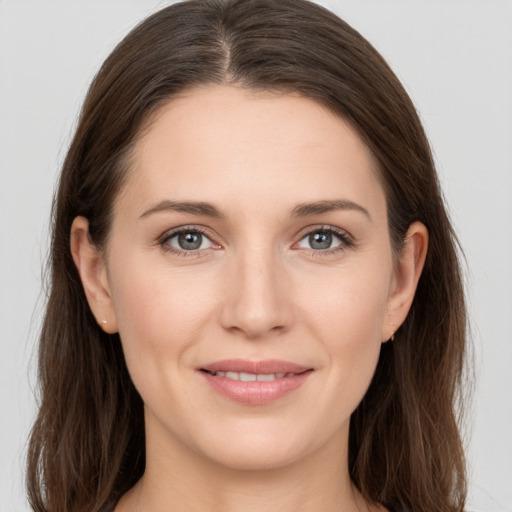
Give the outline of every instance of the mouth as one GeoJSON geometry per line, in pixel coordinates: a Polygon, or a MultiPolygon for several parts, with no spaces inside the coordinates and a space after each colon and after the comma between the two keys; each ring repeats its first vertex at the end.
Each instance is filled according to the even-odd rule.
{"type": "Polygon", "coordinates": [[[269,404],[298,389],[305,383],[315,369],[289,362],[276,360],[257,361],[259,362],[236,359],[216,362],[205,366],[198,369],[213,390],[224,397],[236,402],[248,405],[256,405],[269,404]]]}
{"type": "Polygon", "coordinates": [[[293,377],[298,374],[292,372],[286,373],[282,372],[274,373],[261,373],[259,374],[243,372],[225,371],[219,371],[215,372],[203,369],[201,370],[213,376],[226,377],[224,378],[245,382],[252,382],[256,381],[260,382],[271,381],[278,379],[293,377]]]}

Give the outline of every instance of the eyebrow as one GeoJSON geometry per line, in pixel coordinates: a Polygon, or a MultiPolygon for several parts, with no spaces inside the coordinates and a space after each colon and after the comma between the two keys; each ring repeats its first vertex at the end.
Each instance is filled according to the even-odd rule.
{"type": "Polygon", "coordinates": [[[367,209],[357,203],[344,199],[339,200],[329,200],[306,203],[302,203],[293,208],[291,214],[295,217],[300,217],[331,212],[339,210],[353,210],[362,213],[371,220],[371,216],[367,209]]]}
{"type": "Polygon", "coordinates": [[[182,201],[177,201],[165,200],[158,203],[142,213],[139,218],[141,219],[156,213],[165,212],[176,212],[187,213],[200,216],[204,216],[218,218],[223,218],[224,216],[218,209],[211,204],[204,202],[182,201]]]}
{"type": "MultiPolygon", "coordinates": [[[[156,213],[165,212],[177,212],[216,218],[225,218],[224,214],[210,203],[204,202],[164,200],[144,211],[139,218],[141,219],[156,213]]],[[[370,219],[372,219],[367,209],[352,201],[344,199],[338,200],[326,200],[307,203],[302,203],[294,207],[291,211],[291,216],[296,217],[304,217],[318,214],[327,213],[339,210],[352,210],[362,213],[370,219]]]]}

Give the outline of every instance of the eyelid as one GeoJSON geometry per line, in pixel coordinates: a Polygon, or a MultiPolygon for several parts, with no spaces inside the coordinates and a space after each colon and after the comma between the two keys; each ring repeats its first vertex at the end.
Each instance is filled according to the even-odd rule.
{"type": "MultiPolygon", "coordinates": [[[[200,255],[213,248],[217,250],[222,248],[222,245],[216,241],[218,237],[209,229],[204,226],[191,224],[176,227],[165,231],[157,240],[157,244],[164,250],[180,256],[187,256],[191,257],[200,255]],[[193,232],[198,233],[205,237],[213,244],[207,248],[192,250],[183,250],[175,247],[169,244],[168,240],[182,233],[188,232],[193,232]]],[[[296,236],[297,241],[292,245],[292,249],[308,251],[312,254],[319,256],[343,251],[355,245],[355,241],[352,235],[344,229],[330,225],[321,224],[304,227],[296,236]],[[340,239],[341,243],[334,247],[329,249],[311,249],[298,247],[298,243],[315,232],[320,232],[331,233],[340,239]]]]}
{"type": "Polygon", "coordinates": [[[215,240],[216,236],[212,234],[212,231],[203,226],[199,225],[185,225],[172,228],[166,231],[157,239],[157,243],[164,251],[183,256],[197,256],[211,249],[219,249],[223,247],[215,240]],[[169,240],[181,234],[182,233],[199,233],[210,241],[212,245],[207,248],[191,250],[183,250],[173,246],[168,243],[169,240]]]}
{"type": "Polygon", "coordinates": [[[319,256],[333,253],[345,250],[355,245],[354,237],[346,230],[330,225],[316,225],[314,226],[309,226],[301,230],[297,235],[298,241],[293,244],[292,248],[305,250],[319,256]],[[341,243],[333,248],[320,250],[311,249],[298,247],[298,244],[307,237],[317,232],[331,233],[340,239],[341,243]]]}

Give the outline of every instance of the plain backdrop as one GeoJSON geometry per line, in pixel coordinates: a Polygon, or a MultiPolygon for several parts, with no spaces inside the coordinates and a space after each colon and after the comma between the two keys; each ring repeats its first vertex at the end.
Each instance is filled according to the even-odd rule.
{"type": "MultiPolygon", "coordinates": [[[[388,60],[416,103],[433,146],[446,199],[467,258],[467,286],[476,362],[477,381],[474,402],[466,427],[471,489],[469,509],[489,512],[512,511],[512,89],[512,0],[327,0],[322,3],[335,11],[367,37],[388,60]]],[[[23,488],[23,470],[27,435],[35,414],[35,349],[44,298],[41,294],[42,268],[48,245],[49,211],[54,184],[89,82],[108,53],[135,23],[168,2],[153,0],[0,0],[0,512],[28,511],[23,488]]]]}

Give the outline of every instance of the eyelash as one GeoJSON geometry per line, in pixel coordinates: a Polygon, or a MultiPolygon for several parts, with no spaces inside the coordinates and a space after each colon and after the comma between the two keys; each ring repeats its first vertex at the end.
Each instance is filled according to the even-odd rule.
{"type": "Polygon", "coordinates": [[[187,250],[181,250],[174,247],[169,244],[169,241],[175,237],[183,233],[199,234],[206,238],[214,245],[221,246],[212,241],[212,236],[208,234],[206,230],[197,226],[184,226],[166,233],[159,239],[158,243],[162,249],[165,251],[181,257],[195,257],[200,256],[205,249],[187,250]]]}
{"type": "MultiPolygon", "coordinates": [[[[341,252],[355,245],[353,238],[346,231],[330,226],[317,226],[319,227],[309,228],[300,233],[299,241],[293,244],[294,247],[307,237],[316,233],[331,234],[340,239],[341,243],[333,248],[321,250],[309,249],[310,254],[315,257],[324,257],[341,252]]],[[[165,251],[181,257],[198,257],[206,249],[184,250],[178,249],[170,245],[169,241],[175,237],[183,233],[199,234],[208,239],[217,249],[222,247],[213,241],[213,237],[203,228],[196,226],[184,226],[165,233],[158,241],[159,246],[165,251]]]]}
{"type": "Polygon", "coordinates": [[[309,249],[310,254],[314,257],[324,257],[342,252],[354,246],[355,244],[353,237],[345,231],[329,225],[323,225],[311,228],[307,228],[299,235],[300,237],[299,242],[294,243],[294,247],[296,245],[309,236],[316,233],[331,234],[335,236],[340,240],[340,244],[332,248],[320,250],[309,249]]]}

